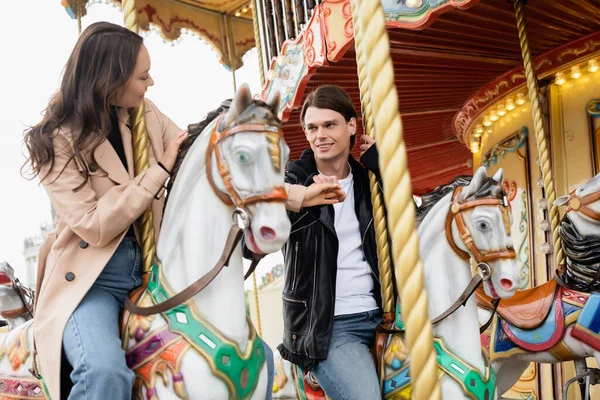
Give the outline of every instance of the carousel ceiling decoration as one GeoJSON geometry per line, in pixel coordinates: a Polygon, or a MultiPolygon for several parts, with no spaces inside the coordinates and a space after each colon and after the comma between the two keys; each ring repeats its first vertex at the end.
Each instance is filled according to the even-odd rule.
{"type": "MultiPolygon", "coordinates": [[[[211,45],[219,55],[220,61],[226,68],[235,70],[242,66],[242,56],[255,45],[251,2],[248,0],[135,0],[138,11],[138,23],[141,29],[147,31],[154,27],[158,29],[162,37],[167,41],[174,41],[178,39],[184,29],[196,34],[211,45]],[[229,50],[230,46],[229,39],[235,44],[231,56],[229,50]]],[[[77,18],[78,14],[77,10],[81,10],[79,16],[83,17],[86,13],[86,5],[96,3],[114,4],[121,7],[121,0],[62,0],[62,4],[71,18],[77,18]]]]}

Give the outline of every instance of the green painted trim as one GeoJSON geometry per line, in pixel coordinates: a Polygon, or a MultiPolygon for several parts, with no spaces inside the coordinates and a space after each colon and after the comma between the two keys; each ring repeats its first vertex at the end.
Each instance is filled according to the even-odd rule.
{"type": "MultiPolygon", "coordinates": [[[[265,355],[262,339],[257,335],[253,325],[249,322],[250,335],[248,347],[250,351],[246,354],[241,353],[236,344],[219,334],[217,330],[206,321],[194,315],[188,305],[184,304],[163,313],[171,331],[179,334],[189,343],[206,359],[215,375],[221,378],[231,391],[231,398],[240,399],[248,399],[253,393],[257,385],[260,372],[265,362],[265,355]],[[242,385],[243,380],[246,384],[242,385]]],[[[155,303],[161,303],[170,297],[160,278],[160,271],[158,265],[154,263],[147,289],[155,303]]]]}
{"type": "Polygon", "coordinates": [[[483,377],[478,369],[459,359],[445,344],[442,338],[434,338],[434,347],[437,353],[437,361],[441,369],[450,377],[460,384],[465,394],[473,400],[490,400],[494,398],[496,386],[496,375],[494,370],[490,367],[489,362],[486,365],[486,377],[483,377]]]}

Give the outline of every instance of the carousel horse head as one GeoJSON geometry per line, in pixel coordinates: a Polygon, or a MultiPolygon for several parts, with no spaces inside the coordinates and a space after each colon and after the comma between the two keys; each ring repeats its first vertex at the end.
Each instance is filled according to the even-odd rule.
{"type": "Polygon", "coordinates": [[[566,257],[566,264],[558,269],[558,277],[571,288],[587,292],[598,290],[600,286],[599,272],[600,268],[600,174],[580,186],[568,195],[561,196],[553,203],[557,206],[566,206],[565,214],[561,222],[559,232],[563,251],[566,257]]]}
{"type": "Polygon", "coordinates": [[[488,177],[485,167],[480,167],[466,186],[458,186],[451,196],[451,205],[446,218],[446,237],[451,247],[458,256],[465,260],[473,259],[475,264],[481,271],[484,282],[484,289],[487,295],[493,298],[505,298],[513,296],[519,287],[520,282],[511,232],[511,215],[507,198],[503,186],[503,172],[501,168],[492,178],[488,177]]]}
{"type": "MultiPolygon", "coordinates": [[[[278,251],[288,239],[290,226],[285,207],[287,197],[284,187],[284,174],[290,151],[284,140],[280,121],[277,116],[280,98],[278,93],[266,102],[253,99],[248,87],[245,83],[237,91],[232,101],[225,101],[202,122],[188,126],[189,138],[183,144],[173,172],[172,183],[178,173],[176,184],[171,183],[175,197],[170,192],[166,203],[181,202],[187,196],[179,195],[191,190],[182,188],[192,185],[195,180],[194,173],[205,166],[207,178],[213,191],[223,204],[236,210],[234,216],[245,225],[245,234],[246,246],[256,254],[265,254],[278,251]],[[206,149],[199,143],[209,141],[206,149]],[[188,162],[187,168],[182,166],[188,162]]],[[[179,209],[170,205],[164,209],[166,219],[170,211],[179,209]]]]}
{"type": "Polygon", "coordinates": [[[9,319],[21,316],[28,314],[28,309],[31,305],[31,302],[33,297],[29,289],[21,285],[19,281],[15,277],[13,268],[6,262],[0,262],[0,315],[2,318],[9,319]]]}
{"type": "Polygon", "coordinates": [[[556,199],[554,203],[557,206],[566,206],[565,214],[570,219],[577,229],[578,233],[585,236],[599,235],[600,221],[600,173],[587,182],[579,186],[568,195],[564,195],[556,199]]]}
{"type": "Polygon", "coordinates": [[[252,99],[249,87],[244,83],[237,92],[228,111],[217,120],[207,152],[207,174],[213,188],[224,202],[233,205],[250,217],[250,225],[246,232],[246,244],[251,251],[258,254],[266,254],[279,250],[287,240],[290,232],[290,224],[285,207],[287,196],[284,186],[284,174],[289,155],[289,148],[284,140],[280,121],[277,116],[280,99],[278,92],[268,103],[252,99]]]}

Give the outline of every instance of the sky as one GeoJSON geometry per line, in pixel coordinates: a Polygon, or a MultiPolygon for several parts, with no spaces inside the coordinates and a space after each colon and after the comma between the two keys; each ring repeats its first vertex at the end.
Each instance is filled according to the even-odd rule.
{"type": "MultiPolygon", "coordinates": [[[[50,203],[45,192],[37,180],[30,181],[21,176],[20,169],[25,160],[22,138],[25,129],[39,121],[49,99],[58,88],[64,65],[78,37],[77,22],[69,17],[59,0],[20,0],[16,1],[1,1],[0,13],[3,17],[0,30],[0,261],[7,261],[15,268],[17,276],[23,273],[25,262],[23,255],[23,239],[40,233],[40,225],[51,222],[50,203]]],[[[219,63],[217,53],[205,42],[195,35],[183,35],[176,44],[166,43],[156,31],[143,34],[152,62],[151,74],[156,84],[148,90],[147,95],[162,111],[181,127],[200,121],[207,112],[217,107],[221,101],[233,95],[232,74],[219,63]]],[[[83,28],[96,21],[108,21],[122,25],[122,12],[113,5],[95,3],[88,5],[88,12],[82,22],[83,28]]],[[[237,83],[247,82],[254,94],[261,90],[256,51],[252,50],[244,56],[244,66],[236,72],[237,83]]],[[[258,269],[259,276],[282,260],[280,252],[263,259],[258,269]]]]}

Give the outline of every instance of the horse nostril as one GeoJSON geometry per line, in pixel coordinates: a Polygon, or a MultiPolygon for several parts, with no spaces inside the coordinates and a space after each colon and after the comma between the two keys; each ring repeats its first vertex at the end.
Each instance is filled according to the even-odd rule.
{"type": "Polygon", "coordinates": [[[274,230],[271,228],[265,227],[261,227],[260,229],[260,233],[262,237],[266,240],[271,240],[275,239],[276,235],[274,230]]]}
{"type": "Polygon", "coordinates": [[[500,283],[503,289],[508,290],[510,290],[513,286],[513,284],[511,280],[507,279],[501,279],[500,283]]]}

